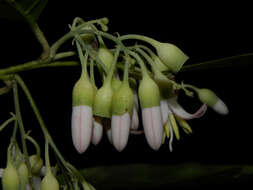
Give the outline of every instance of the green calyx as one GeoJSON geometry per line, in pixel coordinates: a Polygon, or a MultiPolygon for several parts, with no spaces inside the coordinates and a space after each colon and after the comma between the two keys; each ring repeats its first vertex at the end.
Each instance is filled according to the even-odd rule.
{"type": "Polygon", "coordinates": [[[112,115],[121,115],[127,112],[131,113],[130,114],[131,116],[134,104],[134,100],[133,93],[127,82],[123,82],[119,89],[114,94],[112,100],[112,115]]]}
{"type": "Polygon", "coordinates": [[[158,85],[147,75],[144,75],[143,79],[141,81],[139,86],[138,93],[140,101],[140,102],[142,109],[144,108],[148,108],[158,106],[160,106],[160,94],[158,85]]]}
{"type": "Polygon", "coordinates": [[[110,83],[111,82],[107,83],[106,83],[99,89],[98,90],[95,97],[93,107],[93,114],[97,116],[108,118],[111,118],[111,106],[112,102],[113,90],[110,83]]]}
{"type": "Polygon", "coordinates": [[[154,55],[153,54],[152,58],[154,62],[159,70],[159,71],[164,72],[164,71],[168,71],[169,69],[159,58],[158,56],[154,55]]]}
{"type": "Polygon", "coordinates": [[[196,91],[201,102],[205,104],[206,104],[211,107],[215,105],[217,103],[218,99],[218,98],[214,92],[208,89],[204,88],[202,89],[197,89],[197,91],[196,91]]]}
{"type": "Polygon", "coordinates": [[[21,189],[25,189],[25,188],[29,181],[28,180],[28,168],[27,166],[23,161],[18,168],[18,173],[20,180],[20,185],[21,189]]]}
{"type": "Polygon", "coordinates": [[[168,68],[170,70],[174,73],[177,73],[188,59],[190,58],[182,52],[178,47],[174,45],[169,43],[164,43],[158,42],[154,44],[157,51],[158,56],[161,60],[168,68]]]}
{"type": "Polygon", "coordinates": [[[110,50],[108,49],[103,45],[102,44],[97,53],[98,58],[101,60],[108,70],[109,70],[111,65],[112,65],[114,58],[114,57],[110,50]]]}
{"type": "Polygon", "coordinates": [[[40,188],[42,190],[59,190],[60,188],[59,184],[57,180],[54,175],[50,172],[47,172],[46,176],[43,179],[41,183],[40,188]]]}
{"type": "Polygon", "coordinates": [[[9,162],[7,165],[7,166],[4,170],[2,177],[2,186],[3,190],[19,190],[20,184],[20,180],[19,178],[17,169],[13,166],[13,164],[9,162]]]}
{"type": "Polygon", "coordinates": [[[39,175],[40,171],[43,166],[43,162],[42,158],[38,155],[33,155],[29,157],[29,161],[31,166],[31,171],[33,175],[39,175]]]}
{"type": "Polygon", "coordinates": [[[94,96],[95,94],[93,85],[91,84],[87,76],[86,75],[82,75],[80,79],[78,80],[74,86],[72,94],[72,105],[75,106],[84,105],[92,107],[94,99],[94,96]]]}
{"type": "MultiPolygon", "coordinates": [[[[84,34],[82,34],[80,35],[82,39],[84,42],[84,43],[88,44],[92,44],[91,43],[95,38],[94,34],[88,33],[84,34]]],[[[92,30],[92,27],[88,25],[82,28],[85,30],[92,30]]]]}
{"type": "Polygon", "coordinates": [[[111,85],[114,92],[116,92],[120,87],[122,83],[122,81],[119,81],[121,80],[115,78],[114,76],[112,79],[111,85]]]}

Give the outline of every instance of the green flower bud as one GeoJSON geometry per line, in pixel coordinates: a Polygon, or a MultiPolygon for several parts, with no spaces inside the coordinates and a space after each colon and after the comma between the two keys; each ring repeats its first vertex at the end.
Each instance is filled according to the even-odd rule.
{"type": "Polygon", "coordinates": [[[99,54],[97,54],[100,60],[101,60],[108,70],[109,70],[111,65],[112,65],[114,57],[110,50],[109,50],[103,45],[99,48],[98,53],[99,54]]]}
{"type": "Polygon", "coordinates": [[[138,91],[138,95],[139,95],[140,102],[142,109],[147,108],[158,106],[160,106],[160,95],[159,88],[155,82],[149,77],[148,76],[144,76],[144,77],[140,83],[138,91]]]}
{"type": "Polygon", "coordinates": [[[47,172],[46,176],[43,179],[40,186],[40,190],[58,190],[60,189],[59,184],[57,180],[51,172],[47,172]]]}
{"type": "MultiPolygon", "coordinates": [[[[84,42],[84,43],[89,44],[95,39],[95,38],[94,34],[88,33],[84,34],[81,34],[81,37],[84,42]]],[[[84,30],[92,30],[91,26],[87,25],[88,26],[83,27],[84,30]]]]}
{"type": "Polygon", "coordinates": [[[73,106],[77,106],[84,105],[92,107],[94,98],[94,88],[90,82],[88,78],[82,75],[81,77],[76,83],[73,89],[73,91],[72,102],[73,106]]]}
{"type": "Polygon", "coordinates": [[[25,188],[28,183],[28,169],[27,165],[23,162],[23,164],[22,162],[18,168],[18,174],[19,176],[21,189],[25,189],[25,188]]]}
{"type": "Polygon", "coordinates": [[[37,175],[39,174],[41,169],[43,166],[43,161],[41,157],[37,155],[33,155],[29,157],[29,159],[31,167],[31,171],[33,175],[37,175]]]}
{"type": "Polygon", "coordinates": [[[213,110],[222,115],[227,115],[229,111],[225,103],[219,98],[218,98],[214,92],[208,89],[196,89],[196,91],[201,102],[204,102],[202,103],[206,104],[212,108],[213,110]]]}
{"type": "Polygon", "coordinates": [[[169,43],[164,43],[158,42],[154,44],[157,51],[158,56],[161,60],[172,72],[176,73],[180,70],[183,65],[187,60],[189,57],[182,52],[179,48],[174,45],[169,43]]]}
{"type": "Polygon", "coordinates": [[[153,60],[154,61],[156,65],[159,70],[159,71],[163,72],[164,71],[168,71],[169,69],[159,58],[158,56],[152,56],[153,60]]]}
{"type": "Polygon", "coordinates": [[[217,103],[218,99],[218,98],[214,92],[208,89],[204,89],[206,88],[202,89],[198,89],[197,92],[199,98],[201,102],[206,104],[211,107],[212,107],[217,103]]]}
{"type": "Polygon", "coordinates": [[[97,91],[94,101],[93,110],[93,114],[97,116],[108,118],[112,117],[111,116],[111,106],[112,102],[113,90],[110,83],[108,83],[104,85],[97,91]]]}
{"type": "Polygon", "coordinates": [[[3,190],[19,190],[20,184],[20,178],[19,180],[18,172],[14,166],[10,163],[8,163],[6,168],[3,172],[2,179],[2,186],[3,190]]]}
{"type": "Polygon", "coordinates": [[[134,102],[134,98],[133,93],[131,89],[128,84],[129,83],[123,83],[117,91],[117,92],[114,93],[112,100],[112,115],[121,115],[127,112],[129,112],[131,116],[132,114],[132,113],[134,102]]]}
{"type": "Polygon", "coordinates": [[[113,76],[111,84],[112,86],[113,91],[116,92],[120,87],[122,83],[122,82],[114,77],[113,76]]]}
{"type": "Polygon", "coordinates": [[[106,17],[104,18],[103,19],[102,17],[101,22],[106,25],[109,23],[109,19],[106,17]]]}

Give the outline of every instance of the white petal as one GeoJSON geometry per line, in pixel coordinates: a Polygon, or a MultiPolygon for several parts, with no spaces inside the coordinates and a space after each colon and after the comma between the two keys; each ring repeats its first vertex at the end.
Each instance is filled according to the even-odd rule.
{"type": "Polygon", "coordinates": [[[207,108],[206,104],[203,104],[195,113],[191,114],[187,112],[179,105],[177,101],[177,97],[173,97],[173,98],[168,99],[168,104],[173,113],[182,118],[186,120],[202,117],[205,113],[207,109],[207,108]]]}
{"type": "Polygon", "coordinates": [[[95,145],[97,145],[100,141],[102,139],[103,131],[103,127],[100,123],[95,120],[93,122],[93,128],[92,139],[92,143],[95,145]]]}
{"type": "MultiPolygon", "coordinates": [[[[36,176],[33,176],[32,178],[32,182],[35,189],[36,190],[40,190],[41,178],[36,176]]],[[[28,190],[31,190],[29,189],[31,188],[27,187],[28,190]]]]}
{"type": "Polygon", "coordinates": [[[218,100],[214,106],[211,108],[214,110],[218,113],[222,115],[226,115],[230,112],[229,111],[225,103],[220,99],[218,99],[218,100]]]}
{"type": "Polygon", "coordinates": [[[0,168],[0,177],[1,179],[4,169],[3,168],[0,168]]]}
{"type": "Polygon", "coordinates": [[[172,113],[168,106],[168,104],[167,100],[161,100],[160,103],[161,110],[162,118],[163,125],[166,123],[168,119],[168,115],[172,113]]]}
{"type": "Polygon", "coordinates": [[[92,124],[93,120],[92,115],[92,108],[88,106],[74,106],[72,112],[72,139],[75,147],[78,152],[81,153],[85,152],[89,145],[91,140],[92,130],[92,124]]]}
{"type": "Polygon", "coordinates": [[[113,144],[118,151],[120,152],[126,147],[128,140],[130,128],[130,116],[128,112],[127,112],[124,114],[119,116],[117,115],[113,115],[112,118],[111,128],[112,130],[112,140],[113,144]]]}
{"type": "Polygon", "coordinates": [[[139,107],[138,96],[136,92],[134,92],[134,102],[138,113],[139,107]]]}
{"type": "Polygon", "coordinates": [[[160,106],[155,106],[157,107],[147,108],[143,109],[142,111],[143,125],[146,138],[146,139],[148,143],[154,150],[158,150],[160,147],[162,143],[163,128],[161,112],[160,106]]]}
{"type": "Polygon", "coordinates": [[[139,120],[138,113],[136,107],[134,107],[132,115],[131,124],[131,129],[133,130],[137,130],[139,126],[139,120]]]}
{"type": "Polygon", "coordinates": [[[112,144],[112,131],[113,130],[109,129],[106,131],[107,137],[108,139],[111,144],[112,144]]]}

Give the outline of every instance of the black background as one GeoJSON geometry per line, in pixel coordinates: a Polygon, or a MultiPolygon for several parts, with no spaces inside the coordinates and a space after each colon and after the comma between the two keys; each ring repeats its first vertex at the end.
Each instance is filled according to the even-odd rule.
{"type": "MultiPolygon", "coordinates": [[[[252,82],[252,65],[243,65],[239,63],[233,67],[200,71],[184,72],[178,74],[177,79],[202,87],[211,88],[226,103],[230,111],[229,116],[220,116],[209,109],[203,118],[195,120],[189,122],[194,132],[190,137],[182,133],[181,141],[174,141],[174,150],[171,154],[167,143],[156,152],[150,149],[145,140],[144,136],[131,136],[128,145],[124,151],[120,153],[110,144],[105,135],[98,146],[91,145],[85,153],[79,156],[72,145],[70,120],[71,116],[71,98],[72,88],[79,76],[80,71],[79,67],[70,68],[48,68],[23,72],[21,75],[29,88],[39,108],[47,126],[58,147],[66,159],[70,161],[79,168],[103,165],[133,163],[162,163],[195,161],[206,164],[210,163],[225,164],[252,164],[253,155],[251,155],[253,142],[252,133],[252,82]]],[[[246,5],[229,5],[222,7],[218,4],[192,4],[168,5],[158,1],[137,5],[133,2],[127,1],[112,4],[102,3],[98,1],[77,3],[50,1],[39,19],[39,23],[46,36],[51,44],[69,31],[68,26],[76,15],[86,20],[104,17],[108,17],[110,21],[109,28],[110,33],[118,32],[122,34],[135,33],[149,36],[161,41],[174,43],[184,51],[191,59],[185,64],[192,64],[233,55],[253,52],[252,40],[251,17],[246,5]]],[[[11,20],[1,19],[0,41],[1,53],[0,67],[2,68],[12,65],[20,64],[37,58],[40,54],[40,47],[33,35],[25,23],[11,20]]],[[[25,127],[32,130],[32,134],[37,138],[43,147],[43,137],[36,119],[23,94],[20,90],[21,106],[25,127]]],[[[14,111],[11,93],[0,98],[0,121],[4,122],[9,116],[7,112],[14,111]]],[[[0,133],[0,167],[4,166],[5,151],[11,131],[11,127],[0,133]]],[[[199,104],[188,98],[188,102],[182,101],[189,111],[193,111],[199,104]],[[190,105],[194,102],[194,106],[190,105]]],[[[70,41],[65,48],[73,48],[70,41]]]]}

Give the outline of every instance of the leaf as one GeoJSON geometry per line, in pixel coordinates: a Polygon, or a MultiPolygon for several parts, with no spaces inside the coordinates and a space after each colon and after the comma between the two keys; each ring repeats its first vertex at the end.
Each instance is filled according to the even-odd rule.
{"type": "Polygon", "coordinates": [[[219,68],[230,67],[234,67],[238,68],[239,67],[243,67],[253,63],[253,53],[247,53],[249,54],[245,54],[228,57],[214,60],[204,62],[195,64],[187,65],[183,66],[181,70],[182,72],[187,71],[201,70],[208,69],[219,68]]]}
{"type": "Polygon", "coordinates": [[[182,163],[180,164],[154,165],[155,164],[129,164],[123,165],[101,166],[93,168],[88,168],[81,171],[85,178],[90,183],[96,188],[101,190],[106,189],[114,190],[119,189],[123,190],[126,189],[170,189],[179,189],[177,188],[195,189],[199,187],[207,187],[211,185],[218,187],[221,185],[231,186],[236,185],[243,185],[248,180],[253,181],[253,166],[249,165],[227,165],[211,164],[189,163],[182,163]]]}
{"type": "Polygon", "coordinates": [[[7,18],[17,20],[21,20],[22,18],[26,20],[27,22],[32,23],[36,22],[39,17],[41,13],[45,7],[48,1],[49,0],[4,0],[6,1],[2,0],[0,2],[0,18],[7,18]]]}

